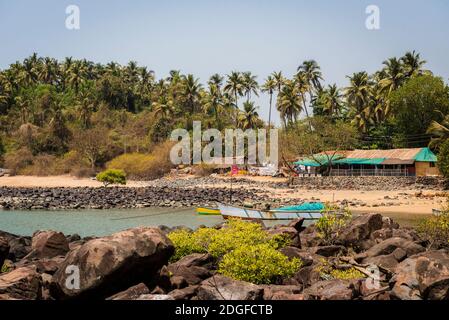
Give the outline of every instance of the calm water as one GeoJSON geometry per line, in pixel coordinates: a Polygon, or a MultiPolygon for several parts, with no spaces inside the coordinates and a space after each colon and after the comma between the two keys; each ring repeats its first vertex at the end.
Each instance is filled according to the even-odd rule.
{"type": "Polygon", "coordinates": [[[129,228],[139,226],[151,226],[166,225],[171,227],[175,226],[184,225],[191,228],[197,227],[201,225],[212,226],[223,221],[222,216],[205,216],[197,215],[192,208],[181,209],[161,208],[146,208],[144,209],[96,210],[50,211],[18,211],[12,210],[0,211],[0,230],[21,235],[31,235],[37,230],[46,230],[50,229],[60,231],[66,234],[72,234],[76,233],[83,237],[93,235],[97,236],[108,235],[115,232],[129,228]]]}

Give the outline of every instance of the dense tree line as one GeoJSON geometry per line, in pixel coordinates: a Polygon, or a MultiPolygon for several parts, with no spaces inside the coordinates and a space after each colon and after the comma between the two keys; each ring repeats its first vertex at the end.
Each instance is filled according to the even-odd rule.
{"type": "Polygon", "coordinates": [[[214,74],[204,85],[194,75],[172,70],[167,78],[157,79],[154,72],[131,61],[126,66],[113,62],[102,64],[68,58],[62,61],[47,57],[40,57],[35,54],[0,71],[0,153],[6,162],[23,167],[38,162],[36,156],[44,162],[62,158],[68,163],[93,169],[124,153],[149,153],[155,145],[164,142],[172,130],[178,127],[191,129],[193,120],[201,120],[204,126],[222,130],[228,127],[252,128],[273,127],[272,112],[279,112],[283,131],[291,134],[301,129],[316,133],[316,119],[337,131],[348,127],[355,136],[354,147],[367,148],[413,147],[430,145],[436,149],[449,137],[449,89],[441,78],[433,76],[418,53],[409,52],[400,58],[391,58],[383,62],[383,68],[371,75],[364,71],[348,76],[348,86],[340,89],[336,84],[324,86],[324,78],[317,62],[312,60],[303,62],[291,79],[275,71],[260,83],[254,73],[234,71],[227,75],[214,74]],[[269,116],[267,124],[260,118],[253,98],[262,93],[269,95],[269,116]]]}

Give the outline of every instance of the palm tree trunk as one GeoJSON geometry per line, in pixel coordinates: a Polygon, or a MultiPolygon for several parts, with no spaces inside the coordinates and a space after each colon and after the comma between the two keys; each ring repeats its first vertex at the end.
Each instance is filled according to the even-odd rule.
{"type": "Polygon", "coordinates": [[[271,118],[272,102],[272,97],[273,93],[271,93],[270,96],[270,102],[269,111],[269,115],[268,126],[270,130],[271,127],[271,118]]]}
{"type": "Polygon", "coordinates": [[[309,127],[309,128],[312,132],[312,127],[309,116],[306,103],[305,101],[305,97],[303,93],[301,93],[301,96],[305,112],[306,112],[306,116],[308,121],[309,127]]]}

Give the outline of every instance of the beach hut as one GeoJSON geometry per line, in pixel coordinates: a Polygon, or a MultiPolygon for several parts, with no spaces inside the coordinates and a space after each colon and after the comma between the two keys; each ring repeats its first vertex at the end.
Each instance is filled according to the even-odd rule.
{"type": "Polygon", "coordinates": [[[406,149],[372,150],[329,151],[308,157],[301,158],[293,164],[299,167],[304,167],[307,174],[314,173],[324,173],[334,176],[436,176],[441,175],[437,166],[437,156],[428,148],[410,148],[406,149]]]}

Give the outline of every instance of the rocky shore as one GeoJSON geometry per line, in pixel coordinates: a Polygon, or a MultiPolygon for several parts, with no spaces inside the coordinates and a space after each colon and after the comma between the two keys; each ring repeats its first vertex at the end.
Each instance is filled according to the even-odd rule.
{"type": "Polygon", "coordinates": [[[165,227],[142,227],[125,230],[105,237],[81,239],[78,235],[67,235],[54,231],[38,231],[31,237],[23,237],[0,231],[0,265],[4,265],[0,274],[0,299],[32,299],[55,300],[78,299],[141,300],[323,300],[441,300],[449,298],[449,252],[445,250],[426,250],[426,244],[413,229],[402,228],[390,219],[377,214],[369,214],[353,218],[336,237],[332,244],[326,243],[318,234],[314,225],[304,228],[300,219],[287,225],[277,226],[267,230],[271,234],[286,234],[293,240],[290,245],[279,250],[288,257],[301,259],[302,265],[294,276],[269,285],[258,285],[229,278],[217,273],[217,261],[208,254],[191,254],[174,263],[168,262],[175,249],[166,235],[172,229],[165,227]],[[354,269],[359,271],[358,276],[345,279],[322,273],[327,267],[336,270],[354,269]],[[72,286],[69,277],[79,274],[80,288],[72,286]],[[75,267],[80,273],[72,273],[75,267]]]}
{"type": "MultiPolygon", "coordinates": [[[[132,188],[121,187],[91,188],[87,187],[79,188],[18,188],[0,187],[0,209],[34,210],[39,209],[100,209],[123,208],[166,207],[189,207],[201,205],[212,205],[216,202],[229,202],[231,190],[227,188],[188,188],[163,186],[159,187],[153,186],[152,187],[132,188]]],[[[257,202],[261,202],[269,200],[267,193],[255,188],[247,189],[235,187],[232,191],[232,197],[233,203],[240,205],[249,200],[257,202]]]]}

